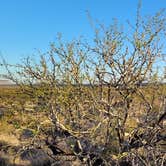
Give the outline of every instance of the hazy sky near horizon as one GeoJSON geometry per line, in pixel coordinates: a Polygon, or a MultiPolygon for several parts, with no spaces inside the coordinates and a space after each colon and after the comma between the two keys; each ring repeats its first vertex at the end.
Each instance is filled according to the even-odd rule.
{"type": "MultiPolygon", "coordinates": [[[[120,22],[124,23],[128,18],[132,22],[134,22],[138,1],[139,0],[0,0],[0,54],[4,57],[11,63],[16,63],[22,58],[30,55],[34,53],[35,49],[46,50],[49,48],[49,43],[55,41],[57,33],[60,32],[63,34],[64,39],[69,40],[73,38],[76,38],[82,35],[86,37],[90,37],[93,36],[93,30],[89,23],[88,18],[86,11],[88,11],[93,19],[96,20],[96,19],[107,25],[111,22],[112,18],[117,18],[120,22]]],[[[142,14],[153,14],[162,8],[166,8],[166,0],[142,0],[142,14]]]]}

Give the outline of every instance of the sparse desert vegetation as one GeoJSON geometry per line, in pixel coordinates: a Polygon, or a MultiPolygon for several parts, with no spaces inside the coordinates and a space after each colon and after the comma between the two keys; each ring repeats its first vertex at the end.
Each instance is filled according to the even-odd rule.
{"type": "Polygon", "coordinates": [[[162,44],[163,37],[165,33],[166,18],[164,12],[159,12],[148,18],[140,16],[139,6],[135,25],[131,26],[131,33],[128,34],[124,31],[116,20],[108,28],[100,24],[96,29],[93,44],[80,40],[74,40],[71,42],[64,42],[59,34],[57,42],[50,45],[50,50],[43,54],[39,55],[40,60],[36,61],[30,57],[27,57],[22,64],[13,65],[8,63],[3,59],[2,65],[6,68],[7,74],[2,76],[16,83],[11,87],[0,87],[0,165],[23,165],[28,166],[47,165],[96,166],[118,165],[123,166],[129,165],[136,166],[143,166],[157,165],[163,166],[166,164],[165,145],[166,138],[165,134],[166,100],[166,89],[164,73],[156,72],[155,67],[158,61],[165,61],[165,56],[162,44]]]}

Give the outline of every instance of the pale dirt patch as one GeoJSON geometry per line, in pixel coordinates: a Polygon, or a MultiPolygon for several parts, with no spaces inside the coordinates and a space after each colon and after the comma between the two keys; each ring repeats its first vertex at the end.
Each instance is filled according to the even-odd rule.
{"type": "Polygon", "coordinates": [[[0,134],[0,142],[4,142],[8,144],[8,145],[15,146],[19,146],[20,144],[20,142],[17,137],[11,134],[4,133],[6,134],[0,134]]]}

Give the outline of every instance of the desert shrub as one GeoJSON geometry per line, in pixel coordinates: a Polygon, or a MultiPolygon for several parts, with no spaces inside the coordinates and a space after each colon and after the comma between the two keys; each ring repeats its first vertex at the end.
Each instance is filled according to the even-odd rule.
{"type": "Polygon", "coordinates": [[[15,66],[18,69],[11,73],[10,65],[3,61],[8,73],[5,77],[15,82],[19,89],[16,107],[25,115],[27,113],[26,106],[27,101],[33,105],[32,113],[37,120],[35,124],[38,135],[52,136],[55,141],[57,136],[75,137],[78,147],[75,143],[73,150],[74,155],[91,165],[100,160],[103,163],[110,163],[114,160],[117,164],[124,163],[144,165],[151,163],[158,165],[164,165],[164,155],[161,142],[166,139],[163,132],[166,105],[165,92],[165,86],[162,81],[158,79],[154,68],[158,59],[162,58],[163,53],[162,42],[163,36],[165,32],[165,15],[162,11],[153,16],[146,18],[140,16],[139,7],[135,25],[131,26],[130,33],[126,33],[115,20],[108,28],[103,25],[99,25],[96,30],[93,44],[87,43],[80,40],[76,40],[66,43],[58,35],[58,42],[50,44],[50,50],[44,54],[39,55],[39,59],[35,60],[29,57],[25,59],[23,63],[15,66]],[[47,128],[44,129],[43,120],[48,118],[47,128]]]}

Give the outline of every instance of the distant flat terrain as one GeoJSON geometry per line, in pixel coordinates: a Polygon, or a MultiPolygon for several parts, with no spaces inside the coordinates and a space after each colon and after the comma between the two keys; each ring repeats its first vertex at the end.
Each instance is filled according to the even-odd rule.
{"type": "Polygon", "coordinates": [[[9,80],[4,80],[0,79],[0,87],[10,87],[17,86],[9,80]]]}
{"type": "Polygon", "coordinates": [[[12,83],[8,80],[4,80],[0,79],[0,85],[8,85],[12,83]]]}

